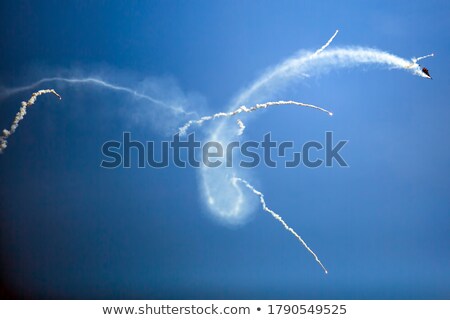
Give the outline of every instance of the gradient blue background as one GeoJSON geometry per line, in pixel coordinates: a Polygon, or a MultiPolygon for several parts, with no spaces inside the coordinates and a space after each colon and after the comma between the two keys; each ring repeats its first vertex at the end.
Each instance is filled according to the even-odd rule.
{"type": "MultiPolygon", "coordinates": [[[[248,124],[247,137],[259,139],[270,130],[276,140],[289,139],[301,144],[310,139],[322,141],[326,130],[334,131],[335,138],[350,140],[343,153],[351,168],[254,169],[254,184],[265,193],[268,204],[288,221],[319,255],[331,273],[325,276],[308,252],[268,214],[258,209],[249,223],[237,228],[226,227],[214,220],[201,202],[196,169],[99,169],[101,144],[108,139],[118,139],[125,129],[141,140],[164,139],[150,126],[132,126],[119,111],[118,95],[98,88],[82,86],[59,87],[64,101],[56,102],[53,97],[42,97],[25,118],[0,160],[1,277],[3,297],[30,298],[126,298],[333,299],[448,299],[450,295],[449,161],[450,7],[449,1],[316,1],[88,1],[1,1],[0,6],[0,85],[11,86],[28,84],[44,76],[52,76],[57,68],[100,66],[129,72],[141,77],[171,75],[183,90],[203,94],[210,108],[204,112],[221,111],[234,95],[269,67],[303,48],[314,49],[322,45],[338,27],[341,32],[332,46],[357,45],[380,48],[406,58],[436,52],[436,57],[423,62],[430,70],[434,81],[412,76],[406,72],[369,67],[338,70],[295,86],[288,97],[332,108],[334,117],[287,107],[281,110],[266,110],[248,124]]],[[[7,127],[24,98],[28,98],[30,91],[0,101],[0,127],[7,127]]]]}

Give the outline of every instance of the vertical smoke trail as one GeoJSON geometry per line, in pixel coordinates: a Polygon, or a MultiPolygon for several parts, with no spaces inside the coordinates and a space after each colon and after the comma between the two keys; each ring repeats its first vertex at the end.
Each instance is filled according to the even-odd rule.
{"type": "Polygon", "coordinates": [[[37,101],[37,97],[43,94],[51,93],[58,97],[61,101],[61,96],[52,89],[43,89],[45,90],[40,90],[32,94],[31,98],[26,102],[22,101],[20,110],[16,115],[14,120],[9,130],[5,129],[2,131],[2,135],[0,137],[0,153],[3,153],[7,146],[7,138],[13,134],[16,130],[18,126],[20,121],[23,119],[26,114],[26,109],[37,101]]]}
{"type": "Polygon", "coordinates": [[[257,190],[250,184],[247,181],[237,177],[232,177],[232,182],[235,186],[237,181],[241,182],[255,194],[259,197],[263,210],[269,213],[277,220],[283,225],[283,227],[296,237],[302,244],[314,257],[316,261],[322,268],[326,274],[329,274],[327,270],[314,252],[298,234],[283,220],[281,216],[269,208],[268,208],[264,199],[264,195],[259,191],[257,190]]]}
{"type": "MultiPolygon", "coordinates": [[[[261,104],[257,104],[249,108],[244,105],[233,111],[227,113],[221,112],[215,114],[211,116],[206,116],[202,117],[198,120],[189,120],[186,124],[179,128],[180,135],[184,135],[189,127],[193,124],[197,124],[199,125],[203,124],[203,122],[219,118],[226,117],[231,117],[235,115],[239,114],[243,112],[248,113],[255,111],[259,109],[265,109],[271,106],[288,105],[293,105],[315,109],[329,114],[332,117],[333,113],[323,108],[313,105],[294,101],[290,100],[291,101],[282,101],[268,102],[261,104]]],[[[238,124],[241,128],[242,121],[239,120],[238,124]]]]}

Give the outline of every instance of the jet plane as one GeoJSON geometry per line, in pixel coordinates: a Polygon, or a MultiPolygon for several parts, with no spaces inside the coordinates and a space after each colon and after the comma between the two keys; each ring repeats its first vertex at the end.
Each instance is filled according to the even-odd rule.
{"type": "Polygon", "coordinates": [[[423,67],[421,71],[422,71],[422,73],[426,75],[427,78],[432,79],[432,77],[431,77],[427,68],[423,67]]]}

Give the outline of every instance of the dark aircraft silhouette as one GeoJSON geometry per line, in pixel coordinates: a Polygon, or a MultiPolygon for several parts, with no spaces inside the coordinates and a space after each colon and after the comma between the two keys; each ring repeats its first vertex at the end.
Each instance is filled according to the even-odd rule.
{"type": "Polygon", "coordinates": [[[423,73],[430,79],[432,79],[432,77],[431,77],[427,68],[423,67],[422,70],[423,73]]]}

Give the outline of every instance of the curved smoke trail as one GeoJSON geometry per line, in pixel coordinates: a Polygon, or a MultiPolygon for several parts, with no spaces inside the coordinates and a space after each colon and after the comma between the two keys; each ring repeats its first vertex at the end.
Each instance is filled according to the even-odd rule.
{"type": "Polygon", "coordinates": [[[28,101],[22,101],[21,106],[13,121],[9,130],[5,129],[2,131],[2,135],[0,137],[0,153],[3,153],[7,146],[7,141],[8,137],[12,135],[16,130],[18,126],[20,121],[25,117],[26,113],[26,109],[35,103],[37,99],[37,97],[43,94],[51,93],[56,96],[61,100],[61,96],[53,89],[44,89],[33,93],[28,101]]]}
{"type": "Polygon", "coordinates": [[[418,58],[414,58],[412,59],[413,63],[415,63],[419,61],[427,58],[435,56],[434,55],[434,53],[429,54],[424,56],[422,56],[418,58]]]}
{"type": "MultiPolygon", "coordinates": [[[[408,60],[377,49],[357,47],[349,47],[324,50],[331,42],[336,34],[321,48],[314,52],[301,52],[293,57],[286,60],[268,71],[255,81],[245,90],[238,95],[230,104],[229,113],[235,111],[236,106],[255,103],[262,100],[266,100],[282,87],[286,86],[294,79],[303,79],[318,75],[334,68],[354,67],[365,64],[381,65],[393,69],[401,69],[409,71],[414,75],[425,77],[416,61],[429,56],[427,56],[414,60],[408,60]]],[[[215,168],[202,167],[199,176],[205,202],[210,211],[223,222],[234,224],[243,222],[251,211],[252,207],[248,205],[248,199],[244,199],[244,194],[230,182],[231,177],[238,176],[236,168],[219,167],[215,168]]],[[[230,141],[236,135],[236,130],[230,130],[223,121],[211,132],[208,140],[212,140],[224,142],[230,141]]]]}
{"type": "Polygon", "coordinates": [[[20,87],[2,89],[2,91],[0,94],[0,98],[4,98],[11,95],[19,93],[24,91],[33,89],[42,84],[50,82],[63,82],[73,84],[90,84],[100,86],[112,90],[127,93],[139,99],[142,99],[150,102],[165,108],[169,108],[174,114],[179,115],[181,114],[186,115],[196,115],[196,112],[189,112],[178,106],[169,105],[162,101],[152,97],[143,93],[138,92],[130,88],[113,84],[108,82],[101,79],[91,77],[83,78],[74,78],[54,77],[49,78],[44,78],[29,85],[20,87]]]}
{"type": "MultiPolygon", "coordinates": [[[[191,120],[179,128],[180,135],[185,135],[187,130],[191,125],[195,124],[200,125],[207,121],[213,120],[219,118],[224,118],[231,117],[237,115],[241,113],[250,113],[260,109],[265,109],[272,106],[289,105],[293,105],[297,106],[310,108],[318,110],[326,113],[332,117],[333,113],[323,108],[313,105],[294,101],[282,101],[268,102],[256,105],[249,108],[242,106],[235,110],[227,113],[221,112],[215,114],[211,116],[205,116],[197,120],[191,120]]],[[[245,130],[245,126],[242,121],[238,118],[237,123],[240,129],[241,130],[245,130]]],[[[240,136],[244,131],[240,131],[240,136]]]]}
{"type": "MultiPolygon", "coordinates": [[[[222,112],[190,121],[180,128],[181,135],[193,124],[198,124],[219,118],[225,118],[244,113],[248,113],[271,106],[291,104],[316,109],[332,115],[328,110],[313,105],[292,101],[280,101],[257,104],[247,109],[244,104],[254,104],[259,101],[265,100],[283,86],[287,86],[292,79],[307,78],[327,71],[333,68],[357,66],[363,64],[374,64],[383,65],[393,69],[401,69],[408,70],[415,75],[426,77],[417,61],[433,56],[433,54],[409,60],[379,50],[359,47],[351,48],[341,48],[325,51],[337,34],[337,30],[332,37],[319,49],[314,52],[302,52],[278,65],[264,74],[233,100],[228,112],[222,112]]],[[[268,212],[302,243],[327,274],[326,269],[316,255],[296,232],[276,213],[267,207],[264,199],[264,195],[245,180],[237,177],[237,169],[224,167],[210,168],[205,166],[200,169],[200,176],[206,202],[210,210],[223,221],[230,223],[239,223],[243,221],[250,211],[249,201],[245,197],[237,182],[241,182],[258,197],[264,211],[268,212]]],[[[112,90],[124,92],[169,109],[176,115],[182,115],[196,114],[195,112],[187,112],[182,108],[168,105],[162,101],[127,87],[118,86],[96,78],[70,78],[54,77],[42,79],[30,85],[16,88],[7,89],[0,93],[0,98],[34,88],[43,83],[55,81],[77,84],[87,83],[101,86],[112,90]]],[[[52,93],[60,97],[53,89],[35,92],[28,102],[22,102],[22,106],[13,123],[10,130],[4,130],[0,140],[0,152],[7,147],[7,138],[14,132],[26,113],[26,108],[35,102],[37,96],[46,93],[52,93]]],[[[236,130],[229,130],[222,121],[211,134],[209,140],[227,142],[236,134],[236,130]]],[[[237,134],[242,136],[245,126],[240,118],[236,122],[239,127],[237,134]]]]}
{"type": "MultiPolygon", "coordinates": [[[[324,51],[331,43],[337,34],[338,30],[321,48],[314,52],[302,52],[292,58],[288,59],[264,74],[233,100],[231,106],[231,111],[219,113],[209,117],[204,117],[199,120],[188,122],[180,131],[185,131],[192,123],[201,124],[205,121],[221,117],[228,117],[248,111],[242,107],[234,111],[232,106],[236,106],[263,100],[282,86],[286,86],[292,79],[310,77],[333,68],[357,66],[363,64],[374,64],[383,65],[393,69],[401,69],[408,70],[415,75],[426,77],[417,62],[423,59],[433,56],[433,54],[408,60],[402,58],[383,51],[367,48],[339,48],[332,50],[324,51]]],[[[245,180],[237,177],[237,169],[225,167],[211,168],[203,166],[200,171],[200,178],[206,204],[212,213],[223,221],[234,224],[243,222],[250,212],[249,199],[246,199],[241,190],[237,185],[236,181],[240,181],[258,197],[264,211],[268,212],[302,243],[307,250],[313,255],[316,261],[323,269],[327,273],[326,269],[317,256],[294,230],[286,224],[279,215],[267,207],[264,199],[264,195],[245,180]]],[[[223,141],[230,141],[236,132],[227,128],[222,121],[210,135],[210,140],[223,141]]],[[[238,118],[237,123],[239,127],[238,136],[242,134],[245,128],[243,122],[238,118]]]]}

